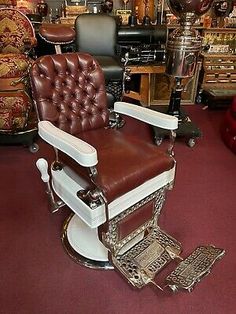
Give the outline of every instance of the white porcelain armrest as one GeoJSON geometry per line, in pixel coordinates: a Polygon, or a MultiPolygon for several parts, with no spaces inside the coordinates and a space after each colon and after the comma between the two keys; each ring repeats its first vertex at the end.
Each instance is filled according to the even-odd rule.
{"type": "Polygon", "coordinates": [[[114,107],[114,111],[118,113],[124,114],[132,117],[144,122],[160,128],[171,130],[176,130],[178,127],[178,121],[177,117],[155,111],[150,109],[125,102],[115,102],[114,107]]]}
{"type": "Polygon", "coordinates": [[[91,167],[96,165],[98,161],[97,156],[97,152],[95,148],[82,140],[79,139],[70,134],[67,133],[54,126],[51,122],[47,121],[40,121],[38,124],[38,132],[40,136],[48,143],[65,153],[72,158],[81,165],[87,167],[91,167]]]}

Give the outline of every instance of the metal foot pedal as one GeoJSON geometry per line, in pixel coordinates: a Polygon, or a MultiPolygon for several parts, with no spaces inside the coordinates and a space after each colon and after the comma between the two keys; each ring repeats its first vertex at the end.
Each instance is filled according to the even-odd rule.
{"type": "Polygon", "coordinates": [[[193,251],[186,259],[180,258],[181,248],[181,244],[158,227],[151,230],[150,233],[139,242],[123,254],[119,255],[111,255],[111,261],[115,268],[136,288],[141,288],[148,284],[152,284],[161,290],[168,287],[175,292],[181,289],[191,292],[195,284],[197,283],[205,276],[209,273],[215,262],[223,256],[225,252],[224,250],[213,246],[200,246],[193,251]],[[176,269],[169,274],[166,279],[166,285],[160,286],[154,281],[155,276],[174,259],[181,260],[176,269]]]}
{"type": "Polygon", "coordinates": [[[210,273],[211,269],[216,261],[222,257],[225,253],[224,249],[216,248],[213,246],[200,246],[193,251],[187,258],[183,260],[173,272],[166,278],[168,285],[173,291],[177,291],[180,289],[184,289],[190,292],[193,290],[195,284],[199,282],[202,278],[210,273]]]}
{"type": "Polygon", "coordinates": [[[175,258],[180,258],[179,255],[181,251],[181,246],[179,242],[158,228],[155,228],[142,240],[135,245],[125,253],[121,255],[112,256],[112,262],[115,267],[121,272],[132,285],[138,288],[141,288],[150,282],[162,290],[162,288],[160,287],[153,281],[156,274],[162,270],[167,264],[175,258]]]}

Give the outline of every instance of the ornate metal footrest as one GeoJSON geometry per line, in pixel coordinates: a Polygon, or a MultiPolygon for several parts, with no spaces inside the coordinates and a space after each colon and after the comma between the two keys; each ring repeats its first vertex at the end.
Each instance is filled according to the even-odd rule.
{"type": "Polygon", "coordinates": [[[222,257],[226,252],[222,249],[216,248],[213,246],[200,246],[193,251],[186,259],[181,262],[178,266],[166,279],[170,288],[174,291],[181,289],[187,290],[191,292],[195,284],[199,282],[201,278],[209,274],[211,269],[216,261],[222,257]]]}
{"type": "Polygon", "coordinates": [[[112,256],[112,262],[117,269],[123,274],[132,285],[138,288],[141,288],[149,283],[157,284],[153,280],[156,274],[160,271],[174,258],[178,257],[181,251],[181,246],[179,242],[158,228],[155,228],[141,241],[134,246],[129,250],[122,255],[118,256],[112,256]]]}
{"type": "Polygon", "coordinates": [[[201,278],[209,273],[216,260],[220,258],[224,255],[225,251],[221,249],[210,246],[199,246],[193,253],[183,260],[179,255],[181,252],[181,244],[158,227],[151,230],[151,232],[139,242],[123,254],[122,255],[112,256],[112,263],[126,278],[134,287],[141,288],[150,283],[163,290],[154,280],[155,276],[170,262],[175,259],[180,259],[181,261],[176,268],[166,279],[167,285],[164,287],[168,287],[175,291],[182,289],[192,291],[195,284],[201,280],[201,278]]]}

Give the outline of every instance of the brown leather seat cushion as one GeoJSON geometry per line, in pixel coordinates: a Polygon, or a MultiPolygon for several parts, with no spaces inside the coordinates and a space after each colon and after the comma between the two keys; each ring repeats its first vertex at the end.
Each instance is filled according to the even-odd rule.
{"type": "MultiPolygon", "coordinates": [[[[171,169],[174,165],[174,160],[170,157],[154,144],[143,141],[136,137],[122,133],[122,130],[106,129],[98,129],[85,132],[80,134],[79,138],[84,140],[95,147],[98,153],[98,164],[97,166],[98,174],[96,182],[102,189],[109,203],[120,196],[137,187],[148,180],[167,170],[171,169]]],[[[73,168],[74,171],[83,175],[86,176],[85,171],[74,162],[71,158],[60,152],[60,160],[65,164],[73,168]]]]}
{"type": "Polygon", "coordinates": [[[74,41],[75,37],[75,32],[73,28],[65,25],[57,24],[45,24],[40,26],[39,31],[40,34],[45,40],[50,42],[56,44],[70,43],[74,41]]]}

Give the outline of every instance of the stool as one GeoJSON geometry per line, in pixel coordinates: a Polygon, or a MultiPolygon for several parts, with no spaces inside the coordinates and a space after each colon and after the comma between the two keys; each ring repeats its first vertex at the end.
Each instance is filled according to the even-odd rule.
{"type": "Polygon", "coordinates": [[[39,29],[39,34],[42,39],[46,42],[54,45],[56,53],[59,54],[63,51],[61,51],[61,46],[64,45],[69,44],[74,42],[75,36],[75,32],[73,28],[65,25],[57,24],[42,24],[39,29]]]}

